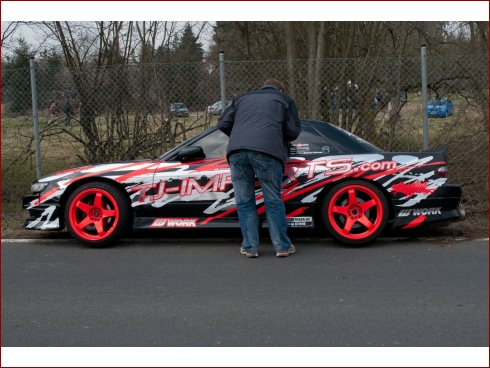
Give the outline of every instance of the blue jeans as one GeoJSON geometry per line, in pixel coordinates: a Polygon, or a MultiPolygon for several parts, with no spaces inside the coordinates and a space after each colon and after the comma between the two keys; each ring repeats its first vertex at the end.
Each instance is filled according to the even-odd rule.
{"type": "Polygon", "coordinates": [[[290,240],[286,233],[287,227],[285,207],[281,197],[281,186],[283,174],[283,169],[281,161],[263,153],[249,150],[239,150],[232,153],[229,157],[230,169],[238,215],[243,237],[242,245],[247,253],[257,253],[259,244],[259,224],[255,197],[261,194],[255,192],[255,178],[259,179],[266,208],[266,217],[270,235],[275,251],[279,253],[288,251],[291,244],[290,240]]]}

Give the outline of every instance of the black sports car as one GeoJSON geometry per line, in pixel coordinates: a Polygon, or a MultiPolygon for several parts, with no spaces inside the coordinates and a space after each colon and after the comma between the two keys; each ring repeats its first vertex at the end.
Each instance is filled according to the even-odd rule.
{"type": "MultiPolygon", "coordinates": [[[[71,235],[82,243],[94,247],[108,246],[120,239],[128,229],[139,230],[181,228],[185,229],[239,227],[229,168],[225,155],[228,139],[216,126],[186,141],[157,159],[89,165],[57,172],[34,181],[31,188],[33,195],[23,196],[23,207],[30,211],[30,218],[25,221],[24,228],[42,230],[62,230],[66,225],[71,235]]],[[[288,226],[296,228],[314,228],[325,227],[333,237],[344,243],[356,245],[373,241],[388,225],[395,229],[406,229],[433,223],[447,224],[464,218],[464,212],[459,208],[462,191],[461,186],[447,184],[447,147],[416,153],[399,153],[385,152],[362,139],[334,125],[320,121],[302,120],[302,134],[290,146],[290,156],[284,175],[282,196],[286,207],[288,226]]],[[[257,183],[256,198],[261,227],[267,226],[261,188],[257,183]]]]}

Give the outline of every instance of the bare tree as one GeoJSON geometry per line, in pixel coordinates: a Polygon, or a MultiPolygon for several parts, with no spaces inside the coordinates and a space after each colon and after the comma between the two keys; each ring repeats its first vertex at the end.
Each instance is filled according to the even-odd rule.
{"type": "Polygon", "coordinates": [[[288,65],[289,94],[294,98],[296,94],[296,87],[294,66],[294,62],[297,58],[297,52],[295,32],[295,22],[288,21],[285,25],[286,35],[287,57],[286,57],[288,65]]]}
{"type": "Polygon", "coordinates": [[[23,22],[15,21],[17,22],[2,22],[2,47],[7,47],[9,42],[13,37],[16,33],[16,32],[19,28],[23,22]],[[4,26],[5,23],[5,28],[4,26]]]}

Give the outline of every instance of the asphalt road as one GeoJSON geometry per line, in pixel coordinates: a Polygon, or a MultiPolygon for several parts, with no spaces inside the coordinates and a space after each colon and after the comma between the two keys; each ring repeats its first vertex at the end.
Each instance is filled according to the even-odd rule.
{"type": "Polygon", "coordinates": [[[85,346],[203,347],[230,346],[379,347],[484,347],[488,345],[488,240],[441,242],[437,240],[382,240],[365,247],[351,248],[323,239],[295,239],[296,253],[285,259],[276,258],[270,242],[262,242],[258,259],[249,259],[239,253],[239,239],[210,238],[190,240],[166,239],[161,241],[129,239],[110,249],[92,249],[67,240],[37,240],[30,242],[2,242],[2,347],[85,346]]]}

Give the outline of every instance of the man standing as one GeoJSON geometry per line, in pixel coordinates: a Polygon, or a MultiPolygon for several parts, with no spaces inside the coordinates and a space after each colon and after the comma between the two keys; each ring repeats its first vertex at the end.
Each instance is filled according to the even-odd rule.
{"type": "Polygon", "coordinates": [[[276,79],[269,79],[259,90],[246,93],[233,99],[232,103],[218,120],[218,127],[222,132],[230,137],[227,154],[241,229],[243,238],[241,253],[251,258],[258,257],[259,235],[255,196],[255,177],[259,180],[264,198],[268,228],[277,257],[287,257],[290,253],[294,253],[295,249],[286,233],[287,227],[285,208],[281,196],[281,186],[284,169],[286,165],[288,153],[288,143],[296,139],[301,131],[301,127],[297,109],[294,100],[284,92],[284,85],[276,79]]]}
{"type": "Polygon", "coordinates": [[[64,107],[64,111],[66,115],[65,127],[71,125],[71,119],[74,114],[74,113],[69,100],[68,100],[64,107]]]}
{"type": "Polygon", "coordinates": [[[49,108],[50,116],[50,120],[49,118],[48,125],[52,121],[58,118],[59,108],[57,102],[54,100],[53,100],[49,108]]]}

